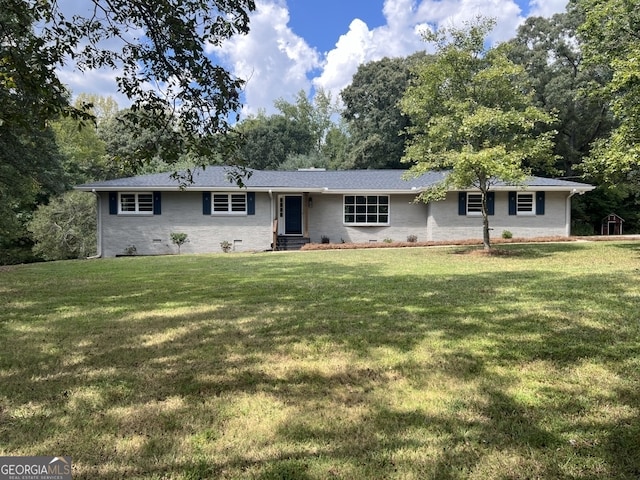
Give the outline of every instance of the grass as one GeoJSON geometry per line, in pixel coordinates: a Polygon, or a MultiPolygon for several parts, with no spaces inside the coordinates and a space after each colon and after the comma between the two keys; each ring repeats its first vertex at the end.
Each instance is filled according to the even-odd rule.
{"type": "Polygon", "coordinates": [[[467,255],[466,247],[125,258],[26,265],[0,270],[0,455],[71,455],[76,479],[146,478],[151,479],[247,478],[254,479],[639,479],[640,471],[640,244],[634,242],[501,245],[510,255],[467,255]]]}

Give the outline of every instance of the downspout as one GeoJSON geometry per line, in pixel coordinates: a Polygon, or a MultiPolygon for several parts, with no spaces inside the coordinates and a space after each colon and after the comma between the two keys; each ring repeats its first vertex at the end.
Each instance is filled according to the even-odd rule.
{"type": "Polygon", "coordinates": [[[96,196],[97,208],[97,226],[96,224],[97,232],[97,254],[86,258],[90,259],[96,259],[102,257],[102,209],[101,198],[94,188],[91,192],[96,196]]]}
{"type": "Polygon", "coordinates": [[[568,196],[566,201],[565,224],[565,231],[566,237],[570,237],[571,233],[571,197],[578,193],[577,189],[573,189],[568,196]]]}
{"type": "Polygon", "coordinates": [[[273,231],[274,229],[274,223],[276,218],[275,215],[275,208],[272,189],[269,189],[268,192],[270,199],[270,216],[271,220],[272,238],[272,251],[276,251],[277,234],[273,231]]]}

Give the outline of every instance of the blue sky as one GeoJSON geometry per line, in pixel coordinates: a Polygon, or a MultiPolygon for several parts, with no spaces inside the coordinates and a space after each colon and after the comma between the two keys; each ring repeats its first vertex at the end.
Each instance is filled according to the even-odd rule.
{"type": "MultiPolygon", "coordinates": [[[[273,102],[280,97],[291,101],[301,89],[309,95],[321,87],[335,99],[339,99],[339,92],[349,84],[359,65],[385,57],[406,56],[427,48],[420,35],[420,30],[446,25],[457,25],[481,15],[495,18],[497,24],[489,40],[494,43],[506,40],[514,36],[518,27],[529,16],[548,16],[565,11],[567,0],[256,0],[257,9],[251,16],[249,35],[233,37],[221,47],[209,47],[208,53],[233,73],[247,81],[244,92],[244,115],[256,114],[260,109],[273,114],[273,102]]],[[[110,71],[78,73],[68,69],[60,72],[63,80],[70,86],[74,94],[82,92],[113,96],[122,108],[128,103],[115,89],[115,73],[110,71]]]]}

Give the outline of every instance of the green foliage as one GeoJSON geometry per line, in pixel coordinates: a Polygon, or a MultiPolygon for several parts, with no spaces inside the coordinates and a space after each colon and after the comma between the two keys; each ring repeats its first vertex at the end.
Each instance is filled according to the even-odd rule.
{"type": "Polygon", "coordinates": [[[305,124],[281,115],[268,116],[261,114],[244,120],[238,127],[243,138],[243,142],[238,152],[239,157],[243,164],[250,168],[274,170],[290,155],[306,155],[314,149],[314,137],[305,124]]]}
{"type": "Polygon", "coordinates": [[[221,248],[224,253],[229,253],[231,250],[233,246],[229,241],[225,240],[220,243],[221,248]]]}
{"type": "Polygon", "coordinates": [[[36,254],[47,260],[58,260],[76,258],[85,258],[96,253],[96,201],[94,196],[79,191],[70,191],[58,197],[53,198],[48,205],[39,205],[27,227],[35,242],[33,249],[36,254]]]}
{"type": "Polygon", "coordinates": [[[209,45],[217,45],[234,35],[247,33],[249,29],[249,13],[256,8],[253,0],[93,0],[93,14],[67,16],[55,1],[29,2],[21,0],[5,0],[0,11],[0,24],[3,34],[0,70],[0,101],[3,106],[2,123],[42,126],[59,114],[67,114],[85,120],[94,118],[86,108],[76,108],[68,105],[66,91],[55,73],[57,68],[72,59],[81,70],[103,68],[120,70],[116,79],[119,91],[132,100],[131,113],[143,112],[152,114],[132,118],[132,126],[144,131],[153,126],[167,129],[166,135],[156,144],[147,144],[137,152],[139,161],[149,160],[162,150],[165,161],[172,163],[187,150],[200,157],[231,148],[234,143],[219,135],[230,130],[231,113],[239,110],[242,81],[211,61],[206,50],[209,45]],[[162,90],[149,89],[149,84],[162,85],[162,90]],[[135,39],[131,34],[132,29],[141,32],[135,39]],[[179,130],[168,128],[175,123],[180,124],[179,130]]]}
{"type": "Polygon", "coordinates": [[[399,102],[412,77],[411,68],[417,61],[424,61],[424,53],[419,53],[406,58],[386,58],[360,65],[350,84],[340,93],[345,105],[343,114],[350,136],[350,143],[346,158],[342,160],[341,168],[403,168],[401,161],[405,149],[406,130],[411,120],[400,111],[399,102]]]}
{"type": "Polygon", "coordinates": [[[171,232],[170,235],[171,240],[173,244],[175,244],[178,248],[178,254],[180,254],[181,248],[182,245],[187,242],[188,234],[181,232],[171,232]]]}
{"type": "Polygon", "coordinates": [[[570,7],[566,13],[557,14],[550,18],[530,17],[518,30],[517,36],[508,43],[507,55],[515,63],[524,67],[528,73],[535,91],[534,96],[536,104],[548,112],[554,112],[558,118],[554,126],[557,130],[554,151],[559,160],[555,168],[534,168],[535,172],[544,175],[560,175],[566,177],[575,177],[584,157],[588,155],[592,140],[607,136],[611,126],[611,115],[606,102],[600,97],[589,93],[608,81],[607,69],[601,65],[585,66],[580,40],[577,35],[577,29],[584,20],[582,12],[570,7]]]}
{"type": "Polygon", "coordinates": [[[412,171],[417,174],[430,170],[447,170],[448,174],[439,186],[426,192],[421,198],[426,201],[441,199],[449,189],[478,188],[482,195],[483,237],[485,248],[490,248],[489,223],[486,201],[487,194],[493,184],[499,181],[516,184],[523,181],[529,170],[525,165],[545,163],[553,160],[552,149],[554,132],[543,128],[554,120],[551,115],[534,106],[533,93],[525,69],[508,60],[504,47],[485,51],[485,37],[495,22],[488,20],[480,20],[464,29],[449,28],[425,34],[425,40],[435,44],[437,52],[434,58],[423,61],[415,70],[416,80],[407,90],[401,102],[403,112],[411,118],[413,124],[406,130],[412,138],[408,143],[404,160],[413,164],[412,171]]]}
{"type": "Polygon", "coordinates": [[[593,175],[601,174],[606,181],[617,183],[622,182],[634,183],[637,188],[640,183],[640,71],[638,64],[640,53],[640,10],[636,1],[628,0],[576,0],[576,6],[586,17],[579,30],[584,46],[585,61],[592,66],[604,65],[611,73],[611,80],[602,87],[597,93],[608,101],[617,122],[616,126],[609,137],[595,142],[591,156],[586,166],[587,172],[593,175]]]}
{"type": "Polygon", "coordinates": [[[511,239],[513,236],[512,232],[508,230],[504,230],[501,235],[503,239],[511,239]]]}

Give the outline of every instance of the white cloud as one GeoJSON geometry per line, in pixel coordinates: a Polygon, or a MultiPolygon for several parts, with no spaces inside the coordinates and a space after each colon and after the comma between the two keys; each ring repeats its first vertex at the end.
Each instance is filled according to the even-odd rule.
{"type": "Polygon", "coordinates": [[[550,17],[555,14],[565,12],[568,2],[567,0],[532,0],[529,2],[530,8],[530,15],[535,16],[550,17]]]}
{"type": "Polygon", "coordinates": [[[299,90],[309,91],[311,83],[307,76],[309,72],[321,66],[318,53],[288,27],[289,13],[283,4],[258,0],[256,11],[252,14],[249,34],[244,36],[234,36],[219,49],[212,48],[211,51],[223,56],[229,62],[234,74],[246,80],[245,91],[245,107],[244,114],[255,113],[260,109],[264,109],[268,112],[273,112],[273,101],[278,98],[292,99],[299,90]]]}

